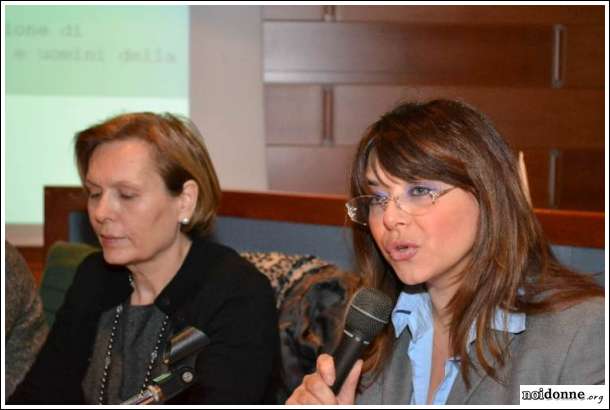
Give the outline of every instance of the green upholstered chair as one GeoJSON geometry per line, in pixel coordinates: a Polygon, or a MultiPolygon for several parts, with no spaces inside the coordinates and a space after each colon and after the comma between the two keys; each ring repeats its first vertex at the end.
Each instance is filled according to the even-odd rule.
{"type": "Polygon", "coordinates": [[[40,290],[45,315],[49,328],[53,325],[56,313],[63,303],[65,295],[72,281],[78,266],[87,255],[100,249],[90,245],[79,243],[60,242],[52,245],[49,250],[41,281],[40,290]]]}

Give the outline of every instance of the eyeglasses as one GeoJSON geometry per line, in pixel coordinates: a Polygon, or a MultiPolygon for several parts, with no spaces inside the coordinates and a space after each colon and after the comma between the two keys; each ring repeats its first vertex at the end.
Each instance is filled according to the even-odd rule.
{"type": "Polygon", "coordinates": [[[454,187],[438,191],[421,186],[416,186],[411,188],[404,194],[400,196],[378,195],[364,195],[353,198],[346,203],[347,213],[351,220],[356,223],[363,225],[368,225],[370,219],[381,216],[389,205],[389,201],[393,201],[399,209],[411,215],[416,216],[425,214],[436,202],[439,198],[454,189],[454,187]]]}

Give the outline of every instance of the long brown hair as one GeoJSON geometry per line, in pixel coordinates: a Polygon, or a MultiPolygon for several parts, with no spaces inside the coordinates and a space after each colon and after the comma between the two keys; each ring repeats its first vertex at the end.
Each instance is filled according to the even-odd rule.
{"type": "MultiPolygon", "coordinates": [[[[486,374],[496,378],[496,371],[483,352],[489,352],[493,361],[502,366],[507,358],[506,345],[499,334],[490,330],[489,325],[497,309],[532,314],[561,309],[589,297],[603,296],[603,291],[592,279],[562,267],[554,256],[521,186],[514,153],[489,120],[474,108],[457,101],[435,100],[427,103],[403,103],[384,115],[369,128],[360,142],[352,167],[351,178],[351,196],[368,194],[366,171],[373,161],[386,172],[405,181],[424,179],[438,180],[460,188],[474,195],[480,207],[478,230],[468,266],[461,272],[459,288],[447,307],[452,319],[450,327],[451,350],[461,361],[461,374],[468,387],[469,381],[468,373],[473,364],[466,351],[470,328],[475,323],[476,333],[475,352],[486,374]]],[[[380,289],[395,299],[404,287],[378,249],[367,227],[352,224],[355,257],[368,285],[380,289]]],[[[389,326],[366,353],[364,370],[378,376],[391,354],[394,337],[389,326]]]]}
{"type": "Polygon", "coordinates": [[[106,142],[130,139],[141,139],[151,146],[156,157],[155,163],[169,193],[177,197],[182,191],[184,183],[189,180],[193,180],[197,183],[199,190],[196,206],[188,224],[180,226],[183,232],[203,235],[211,228],[220,202],[220,189],[218,179],[211,160],[199,130],[189,119],[168,113],[162,114],[145,112],[118,115],[77,133],[75,137],[75,157],[81,181],[84,185],[89,166],[89,162],[95,149],[106,142]]]}

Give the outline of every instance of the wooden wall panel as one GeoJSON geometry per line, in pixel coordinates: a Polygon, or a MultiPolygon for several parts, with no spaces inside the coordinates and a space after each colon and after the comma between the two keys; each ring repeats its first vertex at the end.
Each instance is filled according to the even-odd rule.
{"type": "Polygon", "coordinates": [[[471,104],[489,116],[508,141],[516,147],[525,148],[546,147],[551,148],[604,147],[604,94],[603,90],[561,89],[537,89],[466,87],[411,87],[389,86],[334,86],[334,135],[337,144],[351,145],[357,143],[366,128],[384,112],[402,100],[419,100],[424,101],[438,97],[459,99],[471,104]]]}
{"type": "Polygon", "coordinates": [[[354,147],[314,147],[292,146],[267,146],[267,161],[269,186],[270,190],[342,194],[346,194],[348,190],[348,181],[349,169],[354,153],[354,147]]]}
{"type": "Polygon", "coordinates": [[[469,22],[476,24],[554,24],[558,23],[567,24],[604,24],[604,9],[602,5],[594,6],[386,6],[336,6],[336,21],[378,21],[391,22],[461,24],[469,22]]]}
{"type": "Polygon", "coordinates": [[[338,85],[333,87],[334,115],[334,130],[335,142],[340,145],[350,145],[357,144],[369,126],[379,119],[381,115],[391,109],[401,101],[410,98],[409,91],[415,89],[399,86],[361,85],[338,85]]]}
{"type": "Polygon", "coordinates": [[[581,26],[571,25],[565,27],[565,55],[563,59],[565,66],[565,72],[564,87],[573,87],[594,88],[603,89],[604,85],[604,42],[605,38],[603,25],[587,26],[581,26]]]}
{"type": "Polygon", "coordinates": [[[265,22],[264,27],[264,62],[266,82],[327,82],[342,83],[349,82],[431,84],[442,85],[549,86],[550,82],[553,32],[549,26],[481,25],[436,25],[422,24],[414,25],[379,23],[309,23],[265,22]]]}
{"type": "Polygon", "coordinates": [[[562,150],[558,158],[557,165],[556,204],[558,208],[603,211],[606,185],[605,180],[605,169],[604,148],[598,149],[574,149],[562,150]]]}
{"type": "Polygon", "coordinates": [[[36,284],[40,283],[41,278],[45,263],[45,260],[43,251],[43,247],[33,246],[18,246],[17,249],[21,254],[24,258],[28,266],[34,277],[36,284]]]}
{"type": "Polygon", "coordinates": [[[52,221],[55,215],[66,213],[68,209],[76,203],[86,204],[86,193],[82,188],[76,187],[61,189],[60,190],[45,186],[44,191],[44,243],[43,255],[45,259],[48,254],[48,246],[53,243],[46,238],[60,237],[69,238],[69,228],[68,224],[63,224],[47,223],[52,221]]]}
{"type": "Polygon", "coordinates": [[[265,81],[269,92],[267,100],[268,150],[270,161],[269,178],[272,188],[301,191],[343,193],[346,159],[345,152],[353,149],[368,125],[401,100],[458,99],[473,105],[488,115],[513,147],[524,151],[534,206],[591,209],[604,209],[604,199],[599,188],[604,185],[602,152],[605,148],[604,42],[605,8],[601,6],[397,6],[326,5],[319,7],[265,6],[263,14],[265,81]],[[305,178],[300,170],[317,166],[322,171],[305,178]],[[587,182],[577,177],[580,168],[586,168],[587,182]],[[295,170],[287,170],[291,161],[300,163],[295,170]],[[315,181],[319,177],[327,181],[315,181]]]}
{"type": "Polygon", "coordinates": [[[322,87],[314,85],[266,85],[265,90],[265,110],[266,140],[267,144],[320,144],[322,140],[323,120],[322,87]]]}

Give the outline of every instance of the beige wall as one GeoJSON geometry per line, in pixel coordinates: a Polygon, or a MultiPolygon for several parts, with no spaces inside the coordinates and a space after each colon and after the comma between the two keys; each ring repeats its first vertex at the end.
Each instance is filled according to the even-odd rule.
{"type": "Polygon", "coordinates": [[[262,47],[261,6],[192,6],[190,10],[191,27],[190,50],[190,115],[202,132],[218,174],[222,189],[266,190],[267,186],[265,152],[263,100],[262,47]]]}
{"type": "MultiPolygon", "coordinates": [[[[190,10],[190,116],[200,129],[203,135],[219,177],[222,189],[267,190],[267,184],[265,154],[262,58],[262,22],[260,6],[192,6],[190,10]]],[[[42,225],[6,225],[6,238],[18,246],[42,246],[42,225]]]]}

